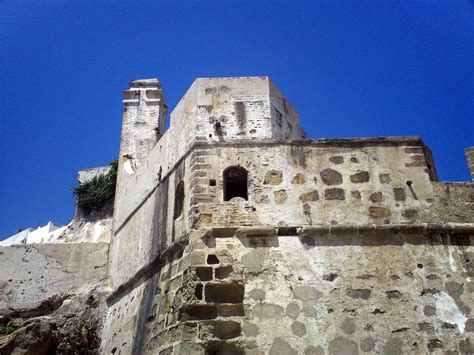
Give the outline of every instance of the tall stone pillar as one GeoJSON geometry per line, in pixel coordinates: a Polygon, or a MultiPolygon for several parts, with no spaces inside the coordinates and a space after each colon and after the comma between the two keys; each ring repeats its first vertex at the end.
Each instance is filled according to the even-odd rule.
{"type": "Polygon", "coordinates": [[[468,168],[470,172],[471,176],[471,179],[474,183],[474,146],[465,149],[465,155],[467,162],[468,168]]]}
{"type": "Polygon", "coordinates": [[[123,104],[124,108],[120,152],[120,159],[128,173],[132,172],[143,162],[164,132],[166,114],[167,110],[162,89],[159,80],[155,79],[145,79],[133,81],[129,85],[129,89],[124,91],[124,95],[123,104]]]}
{"type": "Polygon", "coordinates": [[[167,109],[162,88],[158,79],[142,79],[129,83],[129,89],[123,92],[123,111],[122,130],[119,159],[114,209],[116,209],[122,199],[122,189],[124,181],[128,175],[133,174],[136,170],[145,160],[164,132],[167,109]]]}

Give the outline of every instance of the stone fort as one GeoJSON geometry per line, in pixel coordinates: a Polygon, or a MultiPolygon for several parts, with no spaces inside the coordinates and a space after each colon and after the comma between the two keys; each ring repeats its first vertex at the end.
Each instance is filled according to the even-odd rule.
{"type": "MultiPolygon", "coordinates": [[[[298,113],[267,77],[197,78],[171,114],[170,127],[165,129],[167,108],[162,87],[157,79],[136,80],[124,91],[122,131],[115,196],[108,232],[101,240],[71,239],[62,242],[12,245],[0,248],[0,323],[15,330],[0,337],[0,354],[96,353],[105,354],[284,354],[465,354],[474,352],[474,182],[439,182],[431,152],[419,137],[308,139],[300,124],[298,113]]],[[[465,150],[470,172],[474,179],[474,147],[465,150]]],[[[77,213],[73,228],[77,236],[83,222],[77,213]]]]}

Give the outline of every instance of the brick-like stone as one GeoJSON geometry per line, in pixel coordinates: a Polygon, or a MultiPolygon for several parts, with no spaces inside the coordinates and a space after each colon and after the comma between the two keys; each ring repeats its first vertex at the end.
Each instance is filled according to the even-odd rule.
{"type": "Polygon", "coordinates": [[[319,194],[317,190],[313,190],[313,191],[301,194],[299,197],[299,200],[303,203],[315,201],[319,200],[319,194]]]}
{"type": "Polygon", "coordinates": [[[344,189],[340,188],[332,188],[324,190],[326,191],[324,195],[326,200],[345,200],[345,193],[344,189]]]}
{"type": "Polygon", "coordinates": [[[370,206],[369,209],[369,215],[370,217],[375,219],[380,218],[387,218],[391,217],[391,212],[389,208],[383,207],[370,206]]]}
{"type": "Polygon", "coordinates": [[[322,171],[321,171],[320,175],[322,180],[324,184],[329,185],[338,185],[342,184],[343,180],[342,176],[338,171],[331,169],[326,169],[322,171]]]}
{"type": "Polygon", "coordinates": [[[393,188],[394,196],[395,200],[398,201],[405,201],[406,199],[406,193],[405,188],[393,188]]]}
{"type": "Polygon", "coordinates": [[[279,191],[274,191],[274,198],[275,204],[283,204],[287,201],[288,197],[288,196],[285,190],[277,190],[279,191]]]}
{"type": "Polygon", "coordinates": [[[381,184],[390,184],[391,182],[391,178],[389,173],[382,173],[384,174],[379,174],[379,180],[381,184]]]}
{"type": "Polygon", "coordinates": [[[300,185],[305,183],[305,176],[303,174],[297,173],[293,178],[291,182],[293,184],[298,184],[300,185]]]}
{"type": "Polygon", "coordinates": [[[370,180],[370,176],[369,172],[365,171],[358,171],[358,172],[350,176],[350,181],[353,183],[365,183],[369,181],[370,180]]]}
{"type": "Polygon", "coordinates": [[[334,156],[329,158],[330,162],[334,163],[335,164],[343,164],[344,162],[344,157],[342,156],[334,156]]]}
{"type": "Polygon", "coordinates": [[[288,342],[280,338],[276,338],[278,339],[275,339],[270,349],[269,355],[296,355],[298,354],[297,350],[293,349],[288,342]]]}
{"type": "Polygon", "coordinates": [[[282,183],[283,178],[283,174],[281,171],[277,170],[271,170],[267,172],[264,179],[263,184],[268,185],[278,185],[282,183]]]}
{"type": "Polygon", "coordinates": [[[370,199],[371,201],[375,203],[382,202],[384,201],[384,197],[382,192],[375,192],[371,194],[370,199]]]}
{"type": "Polygon", "coordinates": [[[355,332],[356,328],[356,324],[354,320],[350,318],[346,318],[341,325],[341,329],[346,333],[348,334],[352,334],[355,332]]]}
{"type": "Polygon", "coordinates": [[[346,292],[347,295],[352,298],[356,299],[360,299],[367,300],[370,298],[371,294],[371,290],[367,289],[347,289],[346,292]]]}
{"type": "Polygon", "coordinates": [[[302,336],[306,335],[306,328],[304,324],[304,323],[298,321],[294,321],[291,326],[292,333],[297,336],[300,337],[304,337],[302,336]]]}
{"type": "Polygon", "coordinates": [[[353,341],[346,338],[340,336],[335,338],[329,342],[329,353],[332,354],[358,354],[358,349],[357,344],[353,341]]]}

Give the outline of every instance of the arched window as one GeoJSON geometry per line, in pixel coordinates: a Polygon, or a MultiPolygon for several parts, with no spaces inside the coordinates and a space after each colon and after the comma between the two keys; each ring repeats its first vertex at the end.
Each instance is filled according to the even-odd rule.
{"type": "Polygon", "coordinates": [[[223,173],[224,187],[224,201],[229,201],[235,197],[239,197],[248,200],[248,174],[247,170],[242,167],[238,166],[232,166],[225,169],[223,173]]]}
{"type": "Polygon", "coordinates": [[[176,188],[175,194],[174,211],[174,219],[176,219],[182,214],[184,201],[184,185],[183,181],[181,181],[176,188]]]}

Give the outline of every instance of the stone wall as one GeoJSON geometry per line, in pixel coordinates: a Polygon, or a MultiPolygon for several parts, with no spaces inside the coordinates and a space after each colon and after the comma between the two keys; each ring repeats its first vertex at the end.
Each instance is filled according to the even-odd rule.
{"type": "Polygon", "coordinates": [[[229,226],[234,225],[277,225],[366,224],[409,223],[419,220],[419,212],[429,207],[434,201],[434,193],[427,167],[423,144],[418,138],[406,138],[353,140],[343,142],[336,140],[289,142],[247,142],[243,144],[222,144],[215,146],[200,146],[194,154],[202,158],[203,175],[207,180],[200,185],[200,193],[193,196],[197,201],[200,194],[207,196],[198,207],[199,215],[195,225],[229,226]],[[248,172],[248,202],[223,202],[224,183],[222,173],[228,166],[243,166],[248,172]],[[208,186],[211,179],[216,181],[216,186],[208,186]]]}
{"type": "Polygon", "coordinates": [[[474,284],[468,280],[472,275],[472,250],[473,227],[465,234],[441,233],[429,228],[422,232],[402,226],[395,228],[383,227],[350,232],[350,227],[335,229],[300,229],[292,235],[286,235],[284,230],[264,235],[262,230],[253,234],[246,230],[212,229],[194,233],[188,245],[164,258],[160,269],[153,272],[127,295],[111,305],[105,331],[114,335],[103,342],[101,352],[124,354],[138,352],[168,354],[224,352],[254,354],[330,354],[371,352],[390,354],[441,351],[472,352],[474,321],[472,311],[474,284]]]}
{"type": "Polygon", "coordinates": [[[2,271],[0,275],[0,313],[12,309],[29,308],[55,296],[85,293],[98,286],[106,284],[107,270],[107,261],[108,243],[69,243],[67,244],[42,244],[20,245],[0,248],[0,263],[2,271]]]}
{"type": "Polygon", "coordinates": [[[434,201],[428,208],[421,210],[419,219],[428,222],[437,223],[440,221],[448,221],[462,223],[470,223],[474,222],[474,183],[460,182],[433,182],[434,197],[434,201]]]}

